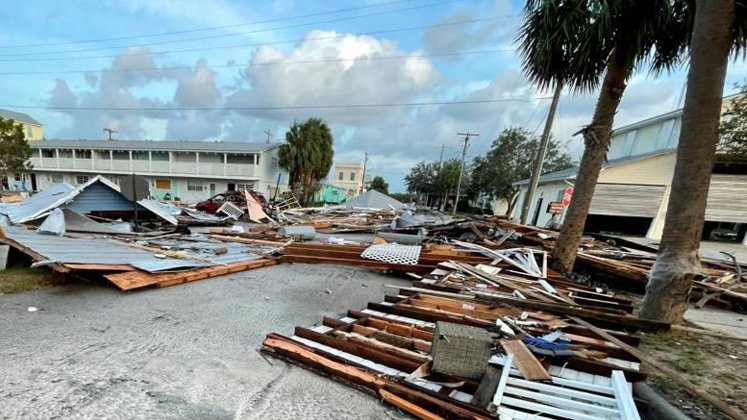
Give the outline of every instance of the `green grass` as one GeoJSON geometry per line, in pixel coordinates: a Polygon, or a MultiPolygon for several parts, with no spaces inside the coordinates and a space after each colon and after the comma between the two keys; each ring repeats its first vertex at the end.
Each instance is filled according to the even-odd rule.
{"type": "Polygon", "coordinates": [[[675,356],[673,363],[675,368],[684,373],[688,373],[694,375],[701,375],[707,372],[707,368],[704,355],[701,350],[695,347],[687,337],[683,337],[667,332],[668,333],[646,334],[642,339],[643,344],[650,346],[659,351],[667,353],[675,356]]]}
{"type": "Polygon", "coordinates": [[[0,293],[17,293],[27,291],[36,290],[51,285],[51,273],[48,269],[42,268],[33,269],[26,267],[12,267],[0,272],[0,293]]]}

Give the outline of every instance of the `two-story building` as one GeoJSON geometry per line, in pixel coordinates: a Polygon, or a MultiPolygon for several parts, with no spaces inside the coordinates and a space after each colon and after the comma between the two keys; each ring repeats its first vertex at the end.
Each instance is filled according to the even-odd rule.
{"type": "Polygon", "coordinates": [[[7,119],[11,119],[23,126],[26,139],[30,141],[43,140],[43,125],[38,121],[27,114],[19,112],[4,109],[0,109],[0,117],[7,119]]]}
{"type": "MultiPolygon", "coordinates": [[[[653,239],[660,239],[663,230],[676,159],[676,150],[681,126],[682,108],[616,129],[613,133],[606,162],[600,173],[592,200],[585,228],[587,232],[610,232],[643,236],[653,239]]],[[[736,235],[743,244],[747,243],[747,162],[717,162],[714,166],[709,190],[703,239],[715,239],[720,235],[736,235]]],[[[561,202],[568,187],[572,187],[578,172],[578,167],[544,174],[540,177],[538,188],[530,207],[528,223],[537,226],[548,226],[554,223],[562,223],[566,208],[557,214],[558,206],[549,204],[561,202]]],[[[526,179],[513,183],[521,189],[511,217],[517,221],[530,180],[526,179]]],[[[725,104],[731,100],[732,96],[724,99],[725,104]]]]}
{"type": "Polygon", "coordinates": [[[363,162],[335,162],[335,167],[332,176],[331,184],[336,187],[343,188],[347,191],[347,197],[353,197],[361,194],[364,190],[364,176],[365,166],[363,162]]]}
{"type": "Polygon", "coordinates": [[[288,182],[288,174],[279,167],[277,154],[280,144],[262,142],[111,140],[46,140],[29,143],[35,152],[30,159],[33,169],[29,175],[19,174],[9,177],[8,182],[12,190],[40,190],[53,183],[67,182],[74,185],[82,185],[99,173],[118,185],[122,176],[135,173],[144,176],[149,179],[152,197],[195,202],[205,199],[214,194],[229,190],[253,189],[271,198],[278,189],[285,190],[288,182]]]}

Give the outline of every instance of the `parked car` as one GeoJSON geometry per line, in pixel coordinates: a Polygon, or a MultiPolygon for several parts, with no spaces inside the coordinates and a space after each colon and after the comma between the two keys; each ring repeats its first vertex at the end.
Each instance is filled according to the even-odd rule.
{"type": "MultiPolygon", "coordinates": [[[[197,203],[196,208],[197,210],[206,212],[212,214],[216,214],[219,208],[226,202],[230,202],[245,211],[247,207],[247,202],[243,192],[235,191],[226,191],[201,202],[197,203]]],[[[267,201],[263,195],[255,191],[249,191],[253,198],[260,203],[265,211],[268,205],[267,201]]]]}

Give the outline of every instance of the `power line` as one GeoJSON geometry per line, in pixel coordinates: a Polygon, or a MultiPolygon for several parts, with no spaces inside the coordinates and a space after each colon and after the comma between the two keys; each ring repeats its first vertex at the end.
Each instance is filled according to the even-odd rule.
{"type": "Polygon", "coordinates": [[[338,9],[329,11],[286,17],[236,24],[206,27],[177,31],[146,34],[134,35],[117,37],[92,39],[72,41],[64,41],[52,43],[21,44],[0,46],[0,49],[21,48],[27,48],[45,46],[54,46],[80,44],[143,38],[191,33],[233,28],[254,25],[311,17],[354,11],[403,3],[411,2],[417,0],[398,0],[357,7],[338,9]]]}
{"type": "Polygon", "coordinates": [[[441,101],[394,103],[356,104],[301,105],[280,106],[234,107],[174,107],[140,108],[84,107],[66,107],[23,105],[4,104],[0,106],[4,108],[31,109],[41,109],[63,111],[123,111],[127,112],[138,111],[227,111],[254,110],[284,110],[307,109],[324,109],[357,108],[398,107],[448,105],[485,104],[503,102],[532,102],[538,100],[542,100],[551,99],[551,97],[539,97],[537,98],[506,98],[487,100],[455,101],[441,101]]]}
{"type": "MultiPolygon", "coordinates": [[[[153,55],[202,51],[209,51],[225,49],[268,46],[271,45],[288,44],[302,42],[338,39],[350,36],[350,34],[341,34],[328,36],[310,37],[290,40],[274,41],[259,43],[245,43],[219,46],[169,50],[157,51],[135,52],[127,53],[128,57],[144,55],[153,55]]],[[[503,15],[497,16],[459,21],[392,29],[373,31],[356,34],[354,36],[374,35],[403,32],[432,28],[452,26],[491,20],[506,19],[516,15],[503,15]]],[[[29,62],[52,61],[61,61],[108,58],[116,58],[122,56],[122,52],[121,54],[107,55],[79,56],[67,57],[30,58],[22,59],[2,59],[0,62],[29,62]]]]}
{"type": "MultiPolygon", "coordinates": [[[[325,20],[268,28],[224,34],[220,34],[173,40],[168,40],[147,42],[148,45],[160,45],[180,43],[241,36],[268,32],[305,27],[323,24],[340,22],[390,14],[414,10],[441,5],[453,1],[451,0],[433,3],[411,7],[371,13],[325,20]]],[[[59,51],[31,52],[8,54],[0,54],[0,57],[22,57],[61,54],[101,51],[130,47],[132,44],[123,45],[88,48],[73,50],[59,51]]]]}
{"type": "MultiPolygon", "coordinates": [[[[387,56],[379,56],[331,59],[299,60],[284,60],[246,64],[236,64],[210,65],[209,68],[241,68],[253,66],[284,65],[327,63],[331,63],[357,61],[377,61],[427,57],[445,57],[467,55],[483,55],[516,51],[513,47],[500,49],[442,53],[422,54],[410,54],[387,56]]],[[[64,70],[56,71],[52,70],[32,71],[16,71],[4,72],[0,71],[0,75],[25,75],[48,74],[73,74],[93,72],[121,72],[144,71],[167,71],[190,70],[194,69],[194,66],[175,66],[173,67],[131,68],[119,69],[100,69],[78,70],[64,70]]]]}

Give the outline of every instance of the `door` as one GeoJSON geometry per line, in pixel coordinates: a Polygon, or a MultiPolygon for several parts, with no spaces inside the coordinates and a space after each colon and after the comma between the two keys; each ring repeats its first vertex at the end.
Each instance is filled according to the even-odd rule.
{"type": "Polygon", "coordinates": [[[36,175],[37,174],[33,173],[31,175],[30,173],[31,186],[31,190],[33,191],[37,191],[37,182],[36,175]]]}
{"type": "Polygon", "coordinates": [[[603,184],[597,184],[590,206],[589,214],[610,216],[639,217],[651,218],[656,217],[659,210],[666,187],[662,185],[613,184],[603,184]]]}
{"type": "Polygon", "coordinates": [[[537,224],[541,209],[542,208],[543,198],[539,198],[536,205],[534,214],[532,220],[531,225],[536,226],[537,224]]]}
{"type": "Polygon", "coordinates": [[[236,189],[236,184],[234,183],[228,183],[227,186],[227,190],[230,191],[235,191],[236,189]]]}
{"type": "Polygon", "coordinates": [[[713,174],[711,178],[708,195],[705,217],[705,221],[741,223],[747,223],[747,176],[743,175],[729,175],[713,174]]]}

